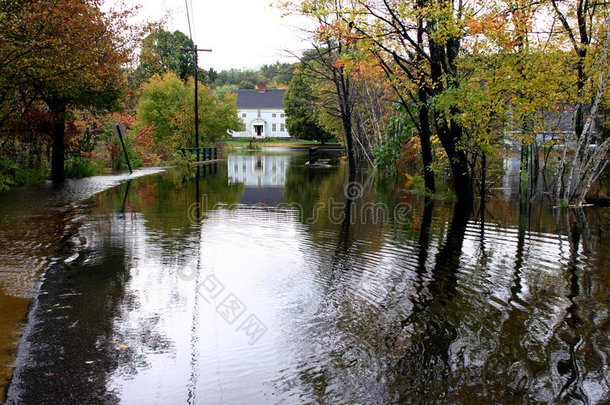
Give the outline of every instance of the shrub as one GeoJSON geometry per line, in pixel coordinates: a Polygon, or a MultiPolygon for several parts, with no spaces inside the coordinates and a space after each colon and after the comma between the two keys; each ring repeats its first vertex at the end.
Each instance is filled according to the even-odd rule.
{"type": "Polygon", "coordinates": [[[81,178],[93,176],[99,173],[100,169],[96,165],[90,161],[82,158],[71,158],[67,163],[65,167],[65,173],[67,178],[81,178]]]}

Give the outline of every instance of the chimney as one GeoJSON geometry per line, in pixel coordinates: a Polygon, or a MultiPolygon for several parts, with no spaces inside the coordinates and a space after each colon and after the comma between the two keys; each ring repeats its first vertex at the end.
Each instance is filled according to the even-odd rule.
{"type": "Polygon", "coordinates": [[[259,82],[257,85],[258,90],[262,92],[264,92],[265,91],[267,87],[267,83],[263,82],[259,82]]]}

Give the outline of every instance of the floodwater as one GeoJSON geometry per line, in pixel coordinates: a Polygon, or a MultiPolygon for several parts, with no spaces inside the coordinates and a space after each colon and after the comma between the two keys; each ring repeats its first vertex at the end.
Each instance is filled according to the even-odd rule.
{"type": "Polygon", "coordinates": [[[102,187],[105,191],[56,200],[50,204],[28,202],[37,192],[8,193],[0,203],[12,212],[0,219],[0,282],[1,362],[13,375],[7,394],[7,403],[107,403],[294,404],[308,403],[375,404],[398,403],[512,403],[531,402],[604,403],[610,401],[610,284],[610,209],[594,207],[564,213],[544,205],[521,205],[511,199],[510,180],[500,183],[497,197],[484,205],[460,206],[445,200],[429,200],[396,186],[362,176],[350,180],[344,167],[307,168],[305,153],[266,152],[230,155],[227,160],[188,171],[173,169],[102,187]],[[20,332],[22,336],[17,354],[14,347],[20,332]],[[27,310],[28,316],[22,330],[20,322],[27,310]]]}

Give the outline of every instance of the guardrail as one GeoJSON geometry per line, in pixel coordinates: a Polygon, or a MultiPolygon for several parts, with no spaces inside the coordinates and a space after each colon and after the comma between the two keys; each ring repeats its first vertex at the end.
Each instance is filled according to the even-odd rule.
{"type": "Polygon", "coordinates": [[[197,148],[193,147],[194,148],[180,148],[181,154],[182,152],[183,157],[186,157],[186,153],[189,152],[192,154],[195,153],[197,154],[197,162],[213,160],[217,160],[217,147],[201,147],[197,148]]]}

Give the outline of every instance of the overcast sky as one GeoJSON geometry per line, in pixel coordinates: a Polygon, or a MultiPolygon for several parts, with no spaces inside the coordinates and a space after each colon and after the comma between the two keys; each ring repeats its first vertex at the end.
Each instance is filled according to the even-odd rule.
{"type": "MultiPolygon", "coordinates": [[[[186,0],[193,9],[191,24],[194,41],[199,48],[211,48],[213,53],[200,53],[199,66],[205,69],[212,67],[218,71],[233,68],[257,68],[264,64],[271,64],[278,60],[294,62],[296,59],[289,57],[289,52],[298,52],[308,47],[302,39],[306,35],[298,29],[309,22],[300,17],[281,17],[281,11],[270,5],[272,0],[186,0]]],[[[139,19],[158,20],[165,17],[167,22],[166,27],[169,31],[180,30],[189,36],[185,0],[124,0],[129,5],[140,4],[139,19]]],[[[118,0],[107,0],[106,6],[116,4],[118,0]]]]}

